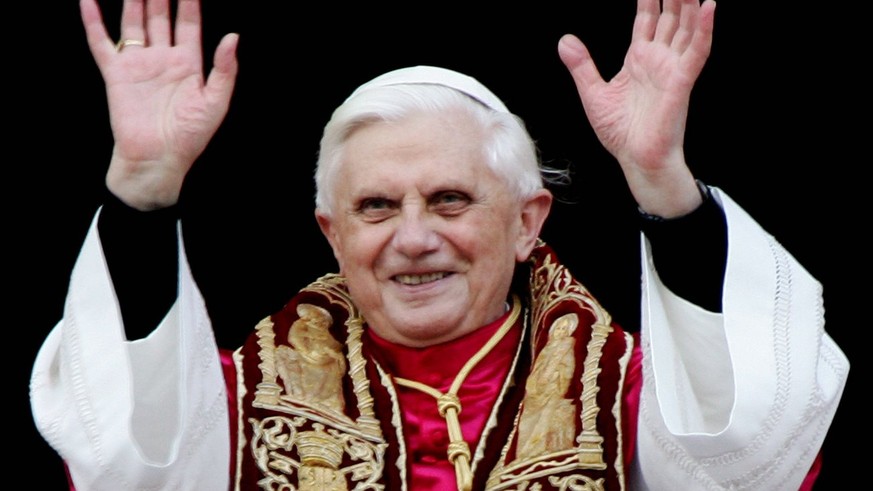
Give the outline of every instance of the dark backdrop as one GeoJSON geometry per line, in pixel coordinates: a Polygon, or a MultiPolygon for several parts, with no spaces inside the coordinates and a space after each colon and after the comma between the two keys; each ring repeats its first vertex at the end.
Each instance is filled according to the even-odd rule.
{"type": "MultiPolygon", "coordinates": [[[[638,236],[631,219],[634,206],[617,166],[596,141],[555,48],[561,34],[572,31],[587,43],[606,78],[619,69],[629,39],[635,4],[631,0],[507,6],[475,14],[469,6],[432,3],[401,10],[360,7],[350,12],[333,3],[260,7],[267,2],[207,1],[204,6],[206,63],[223,33],[240,32],[240,73],[232,108],[216,139],[192,170],[182,195],[183,215],[193,267],[218,323],[219,343],[235,347],[259,319],[282,305],[292,292],[335,266],[326,242],[319,234],[312,212],[312,172],[320,131],[332,111],[357,85],[386,70],[414,64],[442,65],[476,76],[525,119],[547,162],[574,168],[575,184],[560,194],[570,203],[558,203],[543,235],[621,324],[638,329],[638,236]]],[[[859,404],[857,380],[866,367],[859,359],[868,324],[862,314],[870,265],[859,244],[867,209],[859,169],[870,160],[859,153],[866,106],[857,66],[860,57],[850,25],[851,12],[790,10],[785,4],[722,1],[717,9],[713,52],[693,94],[685,151],[697,177],[724,189],[799,259],[824,285],[827,328],[853,362],[852,377],[825,446],[825,467],[818,489],[834,489],[838,481],[861,473],[845,443],[857,432],[852,406],[859,404]]],[[[27,400],[27,379],[38,345],[61,314],[68,276],[101,194],[112,145],[102,81],[89,53],[74,0],[22,5],[26,12],[9,16],[21,32],[5,44],[12,69],[3,77],[12,84],[6,128],[6,210],[14,229],[5,242],[13,248],[7,263],[13,295],[14,343],[13,425],[22,429],[24,448],[13,457],[39,489],[62,489],[64,480],[59,461],[34,430],[27,400]]],[[[120,2],[104,1],[106,18],[115,31],[120,2]]]]}

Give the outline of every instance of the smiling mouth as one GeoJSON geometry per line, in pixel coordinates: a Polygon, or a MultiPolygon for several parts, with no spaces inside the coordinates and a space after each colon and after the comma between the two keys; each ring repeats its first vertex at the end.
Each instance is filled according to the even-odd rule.
{"type": "Polygon", "coordinates": [[[436,273],[420,274],[415,275],[407,274],[395,275],[394,280],[404,285],[416,285],[433,282],[449,276],[450,273],[446,272],[434,272],[436,273]]]}

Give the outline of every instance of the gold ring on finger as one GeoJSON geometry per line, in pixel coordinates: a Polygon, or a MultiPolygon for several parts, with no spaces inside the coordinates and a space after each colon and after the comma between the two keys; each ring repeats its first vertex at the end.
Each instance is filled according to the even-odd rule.
{"type": "Polygon", "coordinates": [[[131,39],[122,39],[117,42],[115,47],[116,51],[120,53],[125,47],[130,46],[140,46],[145,47],[146,45],[145,41],[141,40],[131,39]]]}

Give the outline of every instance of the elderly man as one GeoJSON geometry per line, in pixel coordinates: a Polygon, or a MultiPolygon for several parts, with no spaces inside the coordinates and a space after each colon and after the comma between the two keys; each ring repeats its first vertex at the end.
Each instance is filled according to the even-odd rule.
{"type": "Polygon", "coordinates": [[[110,41],[94,0],[81,0],[89,46],[106,82],[115,144],[106,184],[115,197],[98,213],[73,272],[65,315],[43,345],[34,367],[32,401],[38,428],[66,462],[75,489],[667,489],[682,481],[684,489],[795,489],[812,486],[817,455],[844,386],[849,363],[822,329],[819,284],[725,194],[694,180],[681,151],[690,90],[709,53],[715,4],[710,0],[639,1],[633,41],[621,72],[609,82],[602,80],[581,41],[569,35],[561,40],[558,53],[572,75],[593,129],[621,166],[644,222],[643,330],[640,337],[625,332],[538,237],[553,200],[544,183],[554,171],[541,167],[525,127],[494,94],[471,77],[438,67],[418,66],[391,71],[359,87],[334,113],[324,130],[316,174],[316,218],[336,257],[340,272],[318,278],[255,327],[246,344],[231,353],[217,348],[203,302],[181,247],[178,297],[162,322],[145,338],[128,342],[117,302],[112,262],[104,260],[102,235],[121,220],[147,224],[177,201],[184,178],[225,117],[236,74],[236,35],[226,35],[216,50],[213,70],[204,81],[200,59],[200,14],[197,0],[180,0],[173,37],[167,0],[125,1],[120,43],[110,41]],[[651,253],[675,244],[677,228],[714,230],[713,254],[724,275],[695,283],[710,286],[718,300],[699,307],[686,300],[687,285],[661,281],[675,264],[659,262],[651,253]]]}

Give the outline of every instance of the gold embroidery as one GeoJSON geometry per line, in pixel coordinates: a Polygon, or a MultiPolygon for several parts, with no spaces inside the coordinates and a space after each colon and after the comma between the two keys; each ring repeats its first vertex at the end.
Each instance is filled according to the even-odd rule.
{"type": "Polygon", "coordinates": [[[580,464],[587,468],[602,469],[606,467],[603,457],[602,443],[603,439],[596,428],[596,417],[600,409],[595,398],[598,392],[597,377],[600,371],[599,365],[606,338],[612,330],[610,316],[580,283],[575,281],[568,270],[554,261],[551,255],[546,255],[541,266],[532,272],[534,315],[534,326],[539,326],[549,311],[561,301],[573,301],[582,309],[592,313],[595,318],[590,339],[587,347],[588,351],[583,365],[581,405],[582,431],[577,437],[580,464]]]}
{"type": "Polygon", "coordinates": [[[242,367],[244,358],[240,347],[232,353],[232,357],[237,375],[236,393],[237,419],[234,423],[237,433],[237,448],[230,450],[236,453],[236,467],[234,471],[234,491],[240,491],[241,486],[243,454],[245,450],[245,446],[247,441],[245,436],[243,418],[244,413],[243,404],[244,397],[247,392],[245,385],[244,371],[242,367]]]}
{"type": "Polygon", "coordinates": [[[535,483],[531,486],[529,482],[522,482],[512,491],[526,491],[530,485],[530,491],[541,491],[542,487],[540,483],[535,483]]]}
{"type": "Polygon", "coordinates": [[[391,423],[395,430],[396,437],[398,444],[398,455],[395,464],[401,477],[401,491],[407,491],[407,469],[406,465],[407,459],[407,452],[403,430],[401,415],[401,411],[399,407],[399,397],[391,377],[378,363],[374,362],[376,368],[379,374],[381,383],[389,395],[392,404],[391,423]]]}
{"type": "MultiPolygon", "coordinates": [[[[366,361],[362,353],[363,322],[345,290],[343,277],[334,274],[324,276],[301,291],[318,293],[333,303],[341,305],[350,313],[345,323],[348,333],[346,338],[348,373],[352,381],[359,414],[354,422],[342,412],[342,386],[330,388],[329,395],[317,388],[317,382],[304,383],[320,396],[314,397],[309,394],[302,398],[299,393],[304,388],[295,386],[294,377],[291,373],[295,365],[288,362],[293,358],[291,348],[281,346],[276,348],[272,317],[266,317],[255,327],[261,362],[258,366],[262,374],[261,382],[257,384],[253,406],[306,417],[314,421],[332,426],[373,441],[383,442],[381,429],[373,409],[373,402],[365,369],[366,361]],[[283,379],[287,383],[285,388],[277,382],[280,370],[288,371],[283,379]]],[[[313,322],[317,325],[324,322],[332,323],[330,314],[325,310],[310,304],[301,304],[301,320],[305,322],[300,326],[311,333],[320,331],[309,326],[313,322]]],[[[337,343],[328,331],[321,330],[327,343],[337,343]]],[[[345,363],[340,356],[329,357],[334,364],[345,363]]],[[[341,379],[330,378],[331,383],[340,384],[341,379]]],[[[296,335],[290,331],[289,338],[296,335]]],[[[312,378],[319,378],[317,373],[312,378]]]]}
{"type": "MultiPolygon", "coordinates": [[[[607,325],[611,324],[611,317],[594,299],[586,289],[579,283],[575,281],[568,270],[554,261],[551,256],[545,256],[542,265],[531,273],[531,289],[532,306],[534,314],[532,327],[536,328],[542,326],[545,316],[562,301],[571,301],[577,304],[581,309],[591,312],[596,318],[595,323],[607,325]]],[[[534,332],[534,337],[538,333],[534,332]]]]}
{"type": "Polygon", "coordinates": [[[582,432],[578,435],[576,440],[579,445],[579,459],[584,468],[602,469],[606,468],[602,446],[603,438],[597,431],[596,420],[597,414],[600,410],[596,400],[596,396],[599,389],[597,382],[597,377],[601,371],[599,367],[602,354],[602,348],[606,341],[608,335],[613,329],[609,325],[595,324],[592,327],[592,334],[588,343],[582,379],[583,387],[581,398],[582,404],[581,418],[582,422],[582,432]]]}
{"type": "Polygon", "coordinates": [[[262,362],[257,366],[261,369],[262,377],[261,382],[256,385],[255,402],[271,405],[278,404],[280,395],[282,388],[277,382],[277,373],[275,367],[274,353],[275,349],[273,327],[273,323],[270,317],[266,317],[259,322],[255,329],[258,341],[259,351],[259,356],[262,362]]]}
{"type": "Polygon", "coordinates": [[[255,464],[262,473],[258,486],[263,489],[336,490],[380,490],[385,487],[379,483],[384,470],[384,455],[387,444],[383,439],[379,422],[375,417],[362,349],[363,324],[344,288],[344,279],[336,275],[327,275],[303,290],[320,294],[330,302],[345,307],[349,315],[345,322],[347,355],[343,356],[343,346],[331,333],[333,318],[329,311],[313,304],[303,303],[297,305],[298,318],[289,329],[287,344],[276,345],[272,316],[263,319],[256,328],[261,377],[256,387],[252,406],[279,414],[260,419],[248,418],[253,435],[249,446],[255,464]],[[344,413],[343,379],[347,366],[358,408],[358,418],[354,420],[344,413]],[[293,485],[295,472],[297,487],[293,485]]]}
{"type": "Polygon", "coordinates": [[[338,470],[342,461],[343,453],[342,444],[330,435],[323,431],[323,426],[316,424],[314,430],[297,433],[297,447],[300,458],[300,466],[298,483],[300,491],[347,491],[348,487],[345,479],[338,470]]]}
{"type": "Polygon", "coordinates": [[[374,401],[369,389],[370,383],[367,377],[365,368],[366,360],[362,352],[363,319],[351,299],[345,287],[345,277],[335,274],[329,274],[320,278],[303,290],[321,294],[332,303],[340,305],[346,309],[349,314],[345,324],[347,331],[346,347],[349,364],[349,375],[352,381],[359,415],[356,421],[358,428],[367,436],[376,439],[382,440],[381,428],[374,411],[374,401]]]}
{"type": "Polygon", "coordinates": [[[549,478],[549,482],[554,486],[558,487],[559,491],[564,491],[568,490],[577,491],[604,491],[604,479],[600,478],[595,480],[583,475],[570,475],[562,477],[553,476],[549,478]]]}
{"type": "Polygon", "coordinates": [[[576,449],[572,449],[539,456],[536,460],[518,461],[504,467],[500,467],[500,473],[490,475],[487,485],[489,491],[501,490],[547,476],[581,469],[580,467],[576,449]]]}
{"type": "MultiPolygon", "coordinates": [[[[374,404],[366,371],[366,361],[362,352],[363,319],[351,301],[341,275],[326,275],[302,291],[320,294],[330,303],[342,306],[349,313],[346,319],[345,360],[358,409],[355,419],[345,415],[333,399],[319,395],[314,383],[309,385],[317,395],[304,397],[310,402],[296,400],[307,388],[281,384],[292,377],[281,372],[293,369],[294,334],[289,332],[289,346],[276,347],[271,318],[264,319],[256,329],[260,358],[261,383],[256,385],[254,406],[283,413],[260,420],[249,418],[253,435],[249,448],[262,477],[258,484],[261,489],[336,489],[384,489],[379,482],[384,471],[384,454],[387,447],[374,414],[374,404]]],[[[580,474],[557,477],[584,469],[604,469],[602,439],[597,430],[597,407],[598,378],[603,347],[612,328],[610,316],[568,272],[547,253],[531,275],[531,302],[530,319],[531,339],[543,338],[536,333],[546,327],[543,322],[561,302],[572,302],[595,318],[587,348],[588,354],[582,363],[581,430],[574,443],[566,445],[567,435],[560,435],[560,425],[551,425],[557,437],[540,452],[522,449],[524,440],[519,434],[526,408],[534,407],[537,392],[529,387],[501,457],[488,479],[487,489],[541,490],[545,480],[561,490],[602,490],[604,479],[592,480],[580,474]],[[515,460],[507,465],[507,450],[515,440],[515,460]]],[[[553,392],[552,409],[539,409],[541,420],[553,417],[562,421],[568,416],[561,408],[571,402],[565,390],[553,392]]],[[[560,340],[563,328],[573,332],[566,324],[575,324],[579,319],[560,318],[553,323],[546,345],[554,343],[554,352],[565,343],[572,345],[578,337],[572,336],[569,343],[560,340]],[[560,332],[552,340],[552,332],[560,332]]],[[[405,468],[405,455],[396,398],[390,383],[385,383],[394,402],[392,422],[400,437],[399,465],[405,468]]],[[[565,384],[562,376],[569,371],[552,360],[553,369],[544,370],[549,363],[544,361],[541,375],[554,377],[553,386],[565,384]]],[[[315,313],[316,319],[304,319],[312,313],[299,312],[301,322],[319,326],[321,313],[315,313]]],[[[619,400],[628,357],[623,355],[620,367],[619,400]]],[[[571,357],[569,377],[576,371],[577,357],[571,357]]],[[[342,346],[330,335],[335,344],[331,349],[342,354],[342,346]]],[[[406,488],[405,470],[400,468],[401,487],[406,488]]],[[[619,482],[624,483],[621,466],[617,463],[619,482]]],[[[563,426],[573,432],[572,411],[569,424],[563,426]]],[[[334,313],[337,308],[317,301],[334,313]]],[[[544,351],[533,362],[536,370],[544,351]]],[[[473,464],[481,457],[479,447],[473,464]]],[[[620,418],[616,417],[620,438],[620,418]]],[[[328,336],[332,321],[328,321],[328,336]]]]}
{"type": "Polygon", "coordinates": [[[348,491],[345,479],[342,475],[335,470],[322,467],[315,467],[305,466],[300,468],[300,478],[298,482],[298,489],[301,491],[348,491]]]}
{"type": "Polygon", "coordinates": [[[619,482],[620,490],[626,489],[626,484],[624,464],[624,453],[623,444],[624,434],[622,426],[622,408],[624,400],[623,395],[629,361],[632,355],[634,347],[634,337],[629,333],[624,333],[626,350],[619,361],[620,378],[617,386],[614,407],[613,405],[612,412],[615,421],[617,440],[616,438],[617,450],[614,465],[619,482]]]}
{"type": "Polygon", "coordinates": [[[308,423],[304,417],[273,416],[260,420],[249,418],[253,433],[251,449],[255,462],[263,477],[258,484],[262,489],[294,489],[291,484],[295,470],[298,474],[298,490],[347,490],[349,481],[356,483],[354,490],[381,490],[385,487],[378,483],[384,469],[384,454],[387,444],[375,444],[346,433],[325,427],[317,423],[312,425],[312,430],[300,431],[308,423]],[[300,458],[299,462],[292,457],[295,447],[300,458]],[[345,458],[352,463],[344,467],[339,467],[345,458]]]}
{"type": "MultiPolygon", "coordinates": [[[[579,282],[574,280],[567,269],[557,263],[550,254],[543,257],[540,265],[531,272],[532,341],[531,350],[535,357],[533,370],[529,379],[520,415],[516,420],[516,426],[509,440],[501,453],[502,457],[490,474],[487,485],[489,490],[524,489],[534,480],[553,475],[582,469],[603,470],[607,468],[603,455],[603,438],[597,430],[597,415],[600,410],[596,400],[602,350],[608,336],[612,332],[611,317],[579,282]],[[591,335],[587,345],[587,353],[583,364],[580,420],[582,429],[575,439],[575,447],[567,430],[573,432],[576,425],[571,421],[575,410],[570,399],[564,399],[575,365],[575,356],[558,356],[572,360],[550,359],[558,353],[565,353],[568,348],[572,351],[575,338],[561,340],[563,334],[553,337],[555,328],[563,324],[562,331],[579,321],[563,315],[550,326],[549,339],[539,356],[535,354],[536,341],[549,313],[562,302],[571,302],[594,317],[591,335]],[[514,461],[506,463],[509,448],[513,441],[517,442],[514,461]],[[538,384],[546,383],[553,391],[550,397],[538,384]],[[567,443],[568,435],[572,443],[567,443]]],[[[580,475],[551,483],[564,489],[602,489],[603,484],[580,475]]]]}
{"type": "MultiPolygon", "coordinates": [[[[275,333],[272,320],[268,317],[260,322],[256,328],[261,362],[258,366],[261,370],[262,376],[261,382],[257,384],[253,406],[296,415],[307,417],[315,421],[342,428],[362,437],[361,431],[350,418],[341,411],[342,406],[338,409],[334,406],[322,404],[320,400],[310,399],[311,394],[283,394],[284,387],[278,384],[277,380],[280,370],[286,371],[285,377],[291,378],[288,367],[278,368],[279,363],[288,363],[288,353],[280,354],[286,346],[275,347],[275,333]]],[[[309,305],[302,310],[311,310],[313,306],[309,305]]],[[[342,398],[340,385],[339,389],[340,393],[338,397],[342,398]]],[[[316,386],[312,391],[318,391],[316,386]]],[[[327,336],[333,339],[328,332],[327,336]]],[[[289,385],[296,383],[291,381],[289,385]]]]}
{"type": "Polygon", "coordinates": [[[341,344],[330,334],[329,330],[333,320],[328,311],[310,304],[299,304],[296,311],[300,317],[291,326],[288,336],[290,346],[284,345],[277,347],[275,354],[277,371],[284,383],[286,394],[295,399],[304,400],[308,403],[324,406],[335,411],[342,412],[344,408],[344,400],[342,392],[342,378],[345,374],[346,366],[341,344]]]}
{"type": "Polygon", "coordinates": [[[573,447],[575,408],[571,399],[564,397],[570,385],[575,368],[574,340],[573,333],[578,325],[578,315],[571,313],[561,317],[554,322],[550,330],[548,342],[537,359],[530,375],[527,380],[523,411],[519,425],[519,443],[516,458],[522,460],[573,447]]]}

